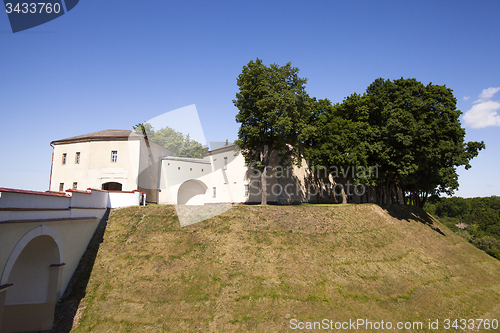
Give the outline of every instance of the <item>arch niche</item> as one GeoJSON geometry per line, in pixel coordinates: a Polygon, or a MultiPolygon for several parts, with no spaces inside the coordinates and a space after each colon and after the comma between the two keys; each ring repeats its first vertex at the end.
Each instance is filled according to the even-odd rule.
{"type": "Polygon", "coordinates": [[[42,225],[31,230],[20,239],[9,256],[2,275],[0,285],[11,285],[5,292],[4,298],[0,305],[3,309],[3,314],[0,320],[0,331],[34,331],[51,329],[54,315],[55,304],[60,296],[63,254],[60,238],[55,230],[47,226],[42,225]]]}
{"type": "Polygon", "coordinates": [[[208,188],[202,181],[196,180],[188,180],[183,183],[179,188],[177,195],[177,204],[186,205],[204,205],[205,199],[205,194],[208,188]]]}

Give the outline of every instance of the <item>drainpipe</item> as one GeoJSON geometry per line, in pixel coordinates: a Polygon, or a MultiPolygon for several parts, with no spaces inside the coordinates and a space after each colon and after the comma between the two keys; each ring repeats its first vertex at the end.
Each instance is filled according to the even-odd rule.
{"type": "MultiPolygon", "coordinates": [[[[162,165],[163,157],[160,157],[158,163],[158,171],[157,188],[156,203],[159,204],[160,202],[159,195],[160,197],[161,187],[161,183],[162,165]]],[[[145,206],[145,203],[144,204],[145,206]]]]}
{"type": "MultiPolygon", "coordinates": [[[[212,191],[213,189],[213,180],[215,173],[215,169],[213,156],[211,151],[209,151],[209,157],[211,168],[211,172],[209,186],[209,191],[212,191]]],[[[210,197],[210,201],[212,204],[214,200],[213,198],[213,194],[210,194],[209,199],[210,197]]]]}
{"type": "Polygon", "coordinates": [[[49,192],[51,189],[51,185],[52,175],[53,165],[54,151],[54,147],[51,141],[50,146],[51,146],[53,150],[52,153],[51,168],[49,182],[49,190],[48,188],[49,192]]]}

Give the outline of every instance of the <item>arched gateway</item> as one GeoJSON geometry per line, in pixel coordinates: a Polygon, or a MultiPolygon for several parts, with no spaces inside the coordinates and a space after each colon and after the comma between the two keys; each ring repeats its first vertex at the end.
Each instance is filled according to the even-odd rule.
{"type": "Polygon", "coordinates": [[[208,188],[202,181],[192,179],[184,182],[179,188],[177,195],[177,204],[186,205],[204,205],[205,201],[205,195],[208,188]]]}

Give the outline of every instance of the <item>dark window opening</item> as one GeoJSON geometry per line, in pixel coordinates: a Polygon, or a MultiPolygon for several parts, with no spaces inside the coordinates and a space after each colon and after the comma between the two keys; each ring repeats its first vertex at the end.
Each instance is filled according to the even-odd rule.
{"type": "Polygon", "coordinates": [[[102,190],[113,191],[122,191],[122,185],[121,183],[113,182],[109,182],[102,184],[102,190]]]}

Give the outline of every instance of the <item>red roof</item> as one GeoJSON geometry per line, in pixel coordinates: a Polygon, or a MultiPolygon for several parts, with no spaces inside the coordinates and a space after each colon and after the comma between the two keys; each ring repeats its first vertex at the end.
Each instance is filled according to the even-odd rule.
{"type": "Polygon", "coordinates": [[[94,191],[108,192],[106,190],[98,189],[89,187],[88,189],[87,187],[87,190],[94,191]]]}
{"type": "Polygon", "coordinates": [[[55,192],[48,192],[50,191],[45,192],[26,190],[17,189],[5,188],[0,188],[0,192],[18,193],[23,194],[45,195],[48,196],[67,197],[71,197],[71,196],[65,193],[55,192]]]}
{"type": "Polygon", "coordinates": [[[121,140],[139,140],[145,137],[129,130],[104,130],[82,135],[81,135],[59,140],[52,141],[51,144],[60,144],[80,142],[93,141],[98,141],[121,140]]]}
{"type": "Polygon", "coordinates": [[[66,192],[73,192],[87,194],[91,194],[91,192],[83,190],[79,190],[67,189],[66,192]]]}

